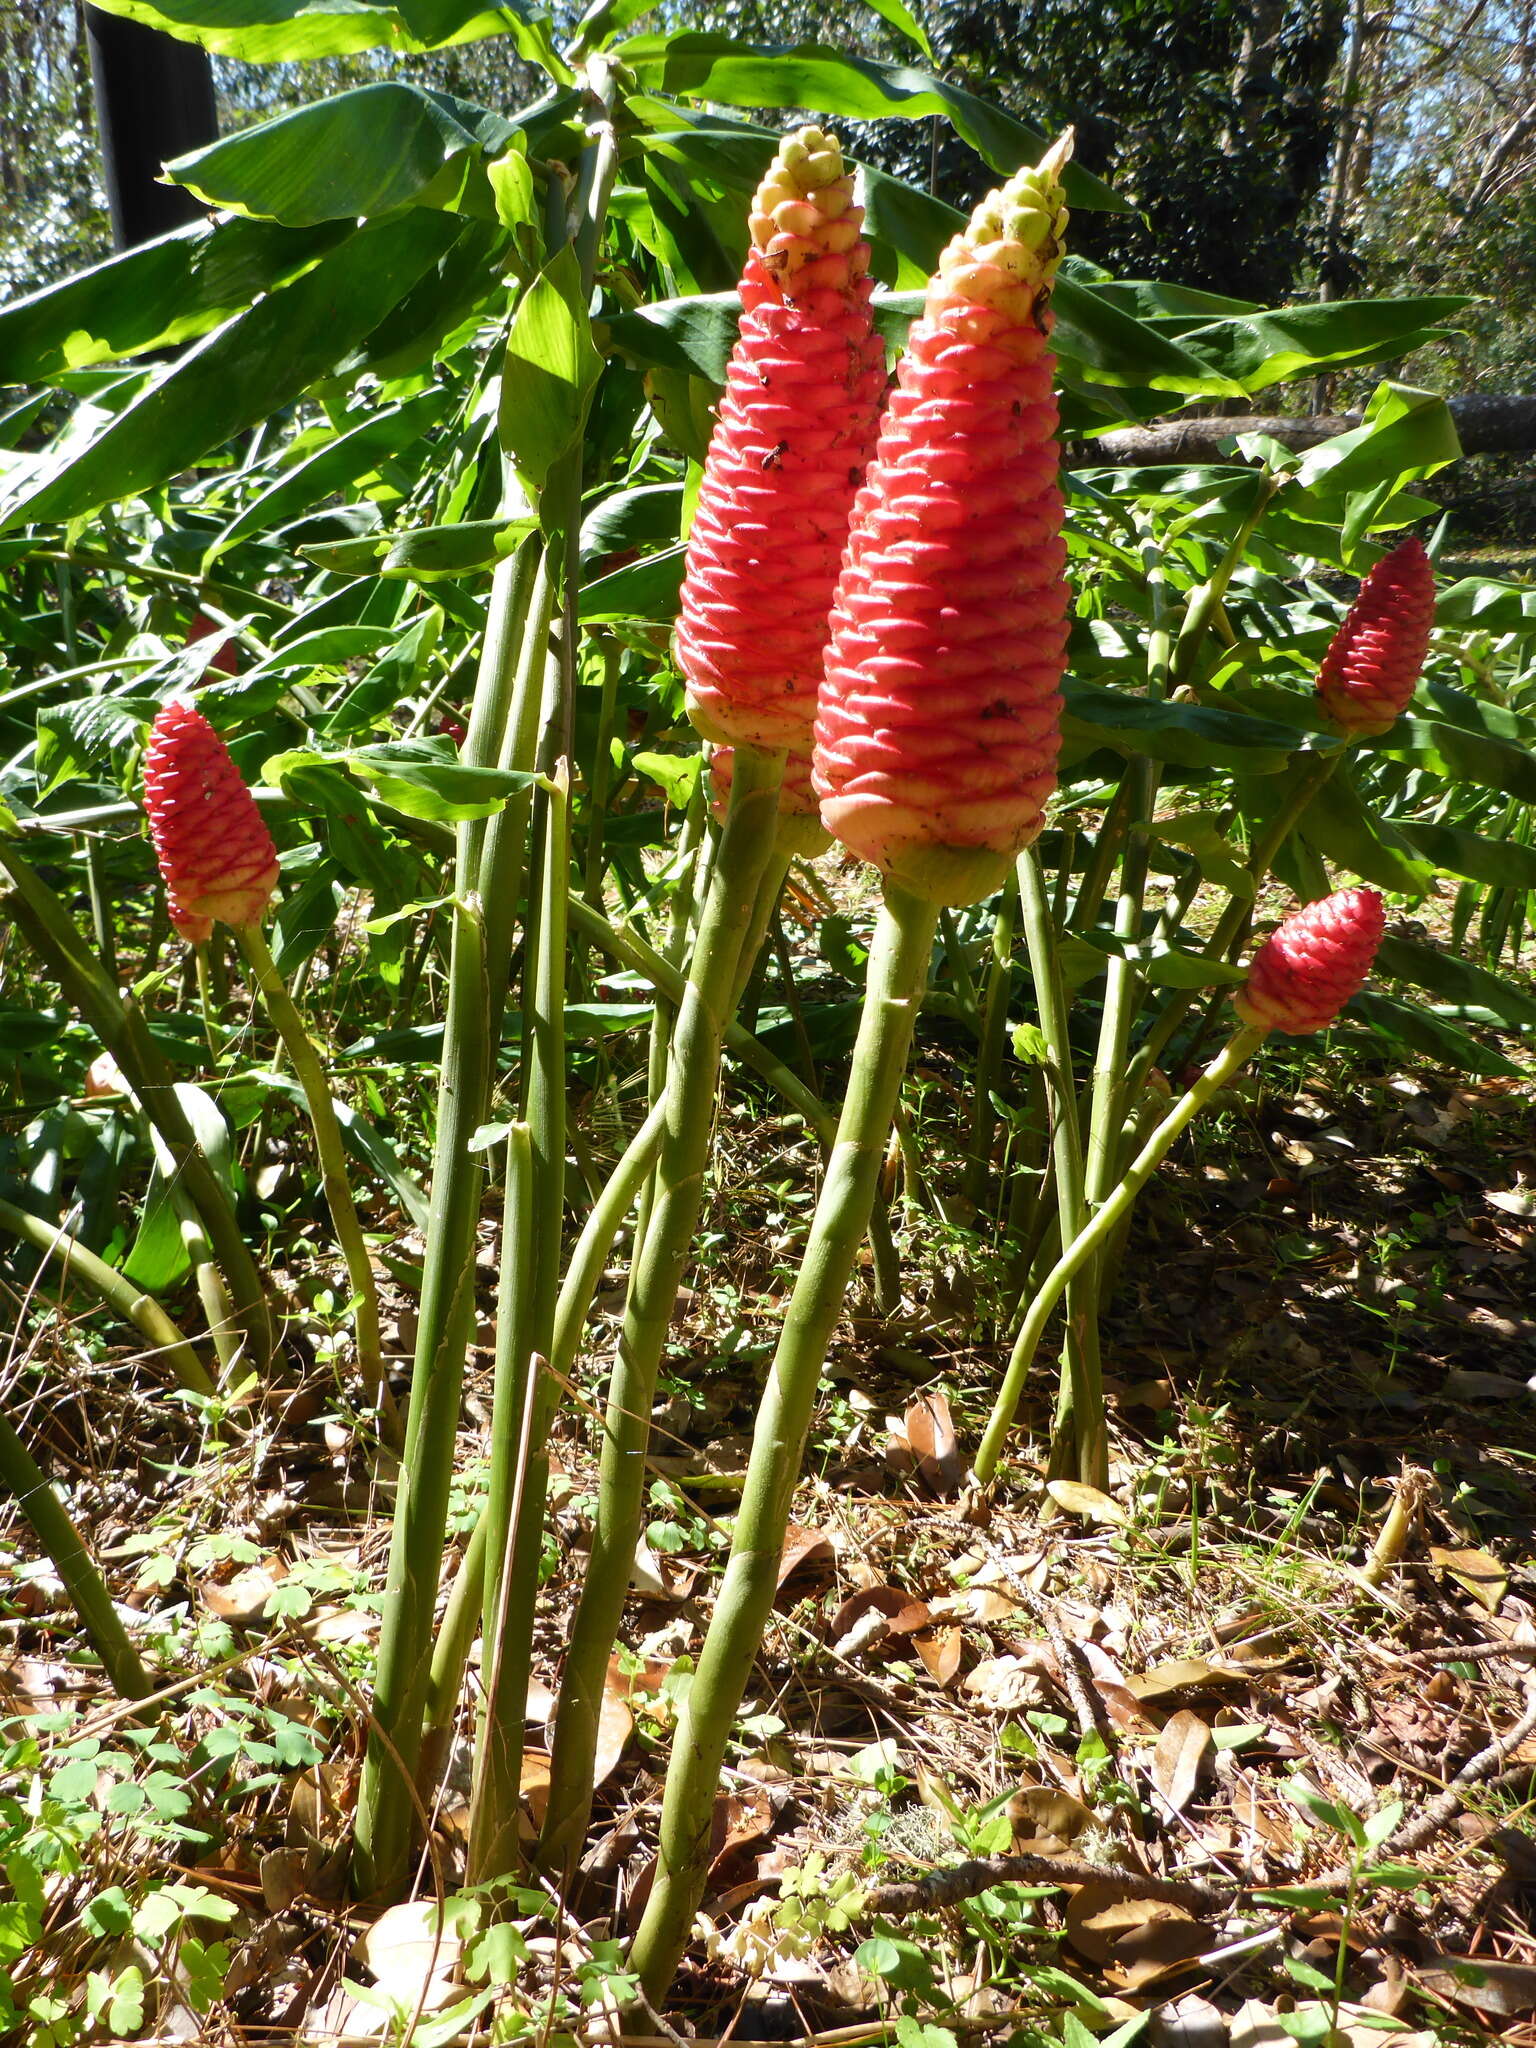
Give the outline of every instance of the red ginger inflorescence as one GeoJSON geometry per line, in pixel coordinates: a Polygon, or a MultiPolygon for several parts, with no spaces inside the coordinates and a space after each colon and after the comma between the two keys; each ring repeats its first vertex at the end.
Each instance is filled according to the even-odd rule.
{"type": "Polygon", "coordinates": [[[694,724],[711,740],[808,753],[831,602],[854,494],[872,452],[886,384],[884,346],[871,323],[868,245],[836,139],[810,126],[785,138],[752,204],[752,244],[740,285],[743,312],[688,544],[676,644],[694,724]]]}
{"type": "Polygon", "coordinates": [[[207,720],[190,704],[174,702],[164,707],[154,719],[144,765],[145,804],[157,858],[164,878],[172,924],[192,944],[208,939],[215,919],[238,927],[257,924],[278,883],[276,850],[254,800],[224,744],[207,720]]]}
{"type": "Polygon", "coordinates": [[[1068,216],[1060,181],[1071,136],[980,204],[969,225],[945,250],[903,358],[869,474],[857,497],[832,617],[812,758],[824,823],[837,837],[915,894],[944,903],[975,901],[1000,885],[1017,853],[1036,838],[1055,779],[1069,611],[1048,301],[1068,216]]]}
{"type": "Polygon", "coordinates": [[[1387,732],[1410,702],[1425,662],[1434,621],[1435,587],[1433,567],[1420,539],[1411,535],[1369,571],[1342,625],[1335,634],[1321,664],[1316,690],[1322,709],[1337,728],[1352,736],[1369,736],[1387,732]]]}
{"type": "Polygon", "coordinates": [[[1385,915],[1382,897],[1372,888],[1342,890],[1291,913],[1260,947],[1251,962],[1247,981],[1234,992],[1234,1005],[1246,1023],[1299,1036],[1325,1029],[1363,985],[1383,935],[1385,915]]]}

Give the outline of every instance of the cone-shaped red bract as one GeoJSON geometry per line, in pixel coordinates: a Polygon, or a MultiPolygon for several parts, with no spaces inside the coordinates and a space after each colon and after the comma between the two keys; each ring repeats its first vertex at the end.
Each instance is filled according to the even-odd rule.
{"type": "Polygon", "coordinates": [[[1246,1022],[1298,1036],[1325,1029],[1364,983],[1383,935],[1385,915],[1382,897],[1372,888],[1342,890],[1294,911],[1261,946],[1251,962],[1247,982],[1235,991],[1233,1004],[1246,1022]]]}
{"type": "Polygon", "coordinates": [[[1068,142],[984,201],[969,226],[945,251],[900,367],[873,463],[857,498],[832,618],[812,759],[824,822],[837,837],[915,894],[945,903],[974,901],[998,886],[1016,854],[1036,837],[1055,778],[1068,611],[1048,298],[1067,217],[1059,180],[1068,142]]]}
{"type": "Polygon", "coordinates": [[[256,805],[224,743],[205,718],[189,704],[178,702],[165,706],[155,718],[144,764],[145,805],[173,922],[183,937],[194,943],[208,938],[215,920],[242,927],[258,922],[278,883],[276,850],[256,805]]]}
{"type": "Polygon", "coordinates": [[[1435,587],[1433,567],[1420,539],[1411,535],[1371,569],[1328,649],[1318,674],[1317,693],[1322,708],[1333,724],[1353,737],[1387,732],[1411,700],[1426,659],[1434,619],[1435,587]]]}
{"type": "Polygon", "coordinates": [[[676,645],[693,723],[711,740],[808,753],[830,605],[855,490],[871,453],[886,382],[883,342],[871,327],[867,245],[836,139],[813,127],[787,136],[752,205],[753,242],[740,286],[743,313],[688,544],[676,645]]]}

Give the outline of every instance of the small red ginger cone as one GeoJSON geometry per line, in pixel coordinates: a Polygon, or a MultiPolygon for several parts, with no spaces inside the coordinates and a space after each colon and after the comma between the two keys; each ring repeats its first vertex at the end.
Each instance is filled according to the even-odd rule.
{"type": "Polygon", "coordinates": [[[1412,698],[1426,658],[1434,620],[1435,588],[1433,567],[1418,536],[1410,536],[1369,571],[1345,619],[1331,641],[1320,668],[1316,690],[1322,709],[1337,728],[1354,737],[1387,732],[1412,698]]]}
{"type": "Polygon", "coordinates": [[[834,835],[918,896],[942,903],[972,902],[999,886],[1016,855],[1037,836],[1055,779],[1069,611],[1048,302],[1068,217],[1059,178],[1071,147],[1070,135],[986,200],[944,253],[900,367],[873,463],[856,500],[820,692],[813,762],[823,821],[834,835]]]}
{"type": "Polygon", "coordinates": [[[854,494],[872,452],[886,380],[883,342],[871,326],[868,246],[836,139],[810,126],[786,136],[752,204],[752,244],[739,289],[744,311],[688,543],[676,645],[693,723],[711,740],[808,753],[831,602],[854,494]]]}
{"type": "MultiPolygon", "coordinates": [[[[811,762],[804,754],[789,753],[787,759],[778,799],[777,842],[782,853],[809,859],[825,851],[831,838],[820,822],[817,797],[813,788],[811,762]]],[[[711,806],[717,819],[724,822],[733,773],[734,749],[727,747],[708,748],[708,768],[711,790],[711,806]]]]}
{"type": "Polygon", "coordinates": [[[1234,994],[1234,1006],[1246,1023],[1299,1036],[1326,1029],[1363,984],[1383,935],[1385,915],[1382,897],[1372,888],[1356,888],[1337,892],[1294,911],[1266,940],[1252,959],[1247,980],[1234,994]]]}
{"type": "Polygon", "coordinates": [[[154,719],[144,765],[145,805],[174,927],[191,943],[207,940],[215,919],[238,927],[257,924],[277,885],[278,869],[275,847],[253,799],[225,745],[208,721],[188,703],[174,702],[164,707],[154,719]]]}

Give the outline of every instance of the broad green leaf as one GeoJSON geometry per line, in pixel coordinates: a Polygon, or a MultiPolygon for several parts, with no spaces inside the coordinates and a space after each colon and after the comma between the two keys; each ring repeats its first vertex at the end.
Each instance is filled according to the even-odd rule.
{"type": "Polygon", "coordinates": [[[1361,991],[1348,1002],[1345,1013],[1441,1067],[1477,1074],[1519,1076],[1527,1072],[1500,1052],[1485,1047],[1462,1028],[1434,1015],[1420,1002],[1410,1003],[1373,991],[1361,991]]]}
{"type": "Polygon", "coordinates": [[[675,614],[687,549],[680,545],[621,568],[586,585],[578,598],[578,618],[584,623],[631,620],[668,623],[675,614]]]}
{"type": "Polygon", "coordinates": [[[1283,770],[1300,743],[1300,735],[1271,721],[1213,707],[1130,696],[1071,676],[1064,683],[1064,760],[1073,760],[1104,746],[1194,768],[1234,768],[1247,775],[1271,775],[1283,770]]]}
{"type": "Polygon", "coordinates": [[[321,721],[327,740],[341,739],[387,722],[396,708],[417,693],[444,624],[441,608],[429,606],[402,633],[365,678],[354,684],[338,707],[321,721]]]}
{"type": "Polygon", "coordinates": [[[103,770],[119,781],[145,737],[146,729],[159,707],[155,699],[132,696],[74,697],[38,712],[36,720],[37,745],[36,762],[40,793],[44,796],[71,779],[103,770]]]}
{"type": "Polygon", "coordinates": [[[328,756],[302,747],[267,759],[262,768],[263,781],[302,789],[299,779],[317,770],[347,770],[369,785],[378,802],[407,816],[434,822],[450,822],[492,816],[508,799],[541,779],[518,771],[465,766],[450,740],[418,738],[361,747],[328,756]]]}
{"type": "Polygon", "coordinates": [[[1412,762],[1451,782],[1466,780],[1528,802],[1536,802],[1536,758],[1522,745],[1444,721],[1409,714],[1399,718],[1390,731],[1374,744],[1376,750],[1391,757],[1412,762]]]}
{"type": "Polygon", "coordinates": [[[1107,928],[1098,928],[1079,934],[1070,934],[1060,942],[1063,971],[1070,986],[1079,984],[1104,971],[1110,958],[1126,959],[1152,986],[1197,989],[1245,981],[1247,967],[1214,959],[1171,945],[1128,941],[1107,928]]]}
{"type": "Polygon", "coordinates": [[[871,9],[920,50],[931,64],[934,60],[934,51],[926,30],[916,16],[908,9],[903,0],[866,0],[871,9]]]}
{"type": "MultiPolygon", "coordinates": [[[[455,205],[471,162],[505,150],[519,124],[466,101],[399,81],[385,81],[317,101],[174,160],[166,168],[167,177],[217,207],[300,226],[388,212],[411,203],[455,205]]],[[[487,184],[482,212],[493,204],[487,184]]]]}
{"type": "Polygon", "coordinates": [[[501,434],[525,487],[535,493],[542,488],[554,463],[573,445],[582,428],[594,386],[602,370],[602,358],[594,344],[574,249],[565,244],[525,293],[514,316],[505,347],[500,406],[501,434]]]}
{"type": "Polygon", "coordinates": [[[1439,324],[1472,301],[1461,295],[1435,298],[1328,302],[1237,314],[1198,327],[1179,323],[1178,338],[1182,347],[1251,394],[1324,365],[1361,364],[1401,356],[1448,331],[1439,324]]]}
{"type": "Polygon", "coordinates": [[[626,549],[677,541],[683,513],[684,487],[680,484],[665,483],[638,486],[608,494],[584,519],[579,537],[582,556],[600,558],[626,549]]]}
{"type": "Polygon", "coordinates": [[[399,53],[424,51],[505,32],[511,33],[524,55],[568,77],[549,44],[546,13],[522,0],[504,0],[489,6],[482,0],[361,0],[99,0],[104,10],[201,44],[215,54],[258,63],[299,61],[383,48],[399,53]]]}
{"type": "Polygon", "coordinates": [[[1377,974],[1427,990],[1453,1011],[1489,1013],[1515,1031],[1536,1029],[1536,998],[1491,971],[1436,947],[1394,937],[1383,938],[1374,963],[1377,974]]]}
{"type": "MultiPolygon", "coordinates": [[[[949,117],[957,134],[1005,176],[1042,156],[1048,138],[985,101],[924,71],[866,59],[819,45],[773,47],[739,43],[716,33],[675,33],[640,36],[618,46],[614,54],[652,91],[747,108],[802,108],[859,119],[949,117]]],[[[1128,211],[1128,204],[1098,179],[1070,164],[1064,182],[1070,205],[1084,210],[1128,211]]]]}
{"type": "Polygon", "coordinates": [[[1396,832],[1418,856],[1446,873],[1495,887],[1536,888],[1536,850],[1509,839],[1496,839],[1453,825],[1429,821],[1397,821],[1396,832]]]}
{"type": "Polygon", "coordinates": [[[1294,474],[1303,490],[1336,501],[1349,493],[1371,490],[1389,481],[1395,489],[1411,479],[1431,476],[1462,456],[1451,412],[1439,395],[1385,382],[1374,392],[1361,426],[1318,445],[1302,457],[1294,474]]]}
{"type": "Polygon", "coordinates": [[[611,317],[598,324],[599,337],[641,368],[661,367],[696,374],[716,385],[723,385],[729,356],[737,338],[741,302],[734,291],[658,301],[611,317]]]}
{"type": "MultiPolygon", "coordinates": [[[[1470,575],[1439,591],[1436,603],[1436,624],[1442,628],[1464,628],[1498,633],[1527,630],[1536,618],[1536,588],[1470,575]]],[[[0,335],[4,335],[4,316],[0,316],[0,335]]]]}
{"type": "Polygon", "coordinates": [[[214,225],[202,221],[9,303],[0,313],[0,385],[33,383],[63,372],[178,344],[208,332],[263,293],[284,284],[355,231],[350,220],[302,233],[239,219],[214,225]]]}
{"type": "Polygon", "coordinates": [[[449,247],[461,228],[453,217],[417,210],[364,228],[294,281],[267,296],[188,352],[61,467],[51,450],[39,455],[30,483],[24,475],[0,506],[0,526],[76,518],[106,503],[146,491],[193,465],[202,455],[295,400],[379,322],[408,288],[449,247]]]}
{"type": "Polygon", "coordinates": [[[449,391],[433,389],[396,405],[382,408],[282,473],[243,507],[210,545],[203,558],[204,574],[221,553],[252,534],[270,534],[313,505],[369,475],[385,461],[411,447],[440,422],[452,401],[449,391]]]}
{"type": "Polygon", "coordinates": [[[1421,691],[1434,714],[1472,733],[1536,751],[1536,719],[1505,705],[1483,699],[1438,678],[1422,683],[1421,691]]]}
{"type": "Polygon", "coordinates": [[[1313,796],[1298,824],[1303,838],[1321,855],[1369,882],[1396,893],[1417,897],[1425,895],[1433,879],[1433,868],[1414,856],[1411,845],[1401,837],[1396,828],[1372,809],[1355,786],[1348,764],[1344,762],[1313,796]]]}
{"type": "Polygon", "coordinates": [[[349,574],[425,579],[440,576],[458,577],[491,567],[514,550],[535,524],[531,519],[494,519],[411,529],[344,541],[306,544],[299,551],[322,568],[349,574]]]}

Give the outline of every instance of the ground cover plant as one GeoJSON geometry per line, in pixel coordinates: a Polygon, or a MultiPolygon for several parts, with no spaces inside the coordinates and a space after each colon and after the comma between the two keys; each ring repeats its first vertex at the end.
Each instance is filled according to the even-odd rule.
{"type": "Polygon", "coordinates": [[[0,309],[3,954],[0,1226],[11,1310],[0,1463],[9,1498],[1,1935],[16,2039],[787,2035],[904,2043],[1512,2037],[1531,2012],[1529,1388],[1532,814],[1532,599],[1517,582],[1440,576],[1427,480],[1459,454],[1446,404],[1385,372],[1455,327],[1458,298],[1273,308],[1115,276],[1071,256],[1072,214],[1124,206],[1052,139],[922,69],[633,25],[634,8],[595,6],[564,50],[534,10],[126,2],[121,10],[255,61],[500,34],[550,80],[534,104],[490,108],[398,83],[359,87],[173,164],[209,220],[0,309]],[[1342,370],[1383,372],[1361,426],[1300,454],[1245,433],[1212,464],[1141,470],[1094,457],[1105,429],[1342,370]],[[857,160],[860,122],[945,120],[978,163],[971,213],[857,160]]]}

